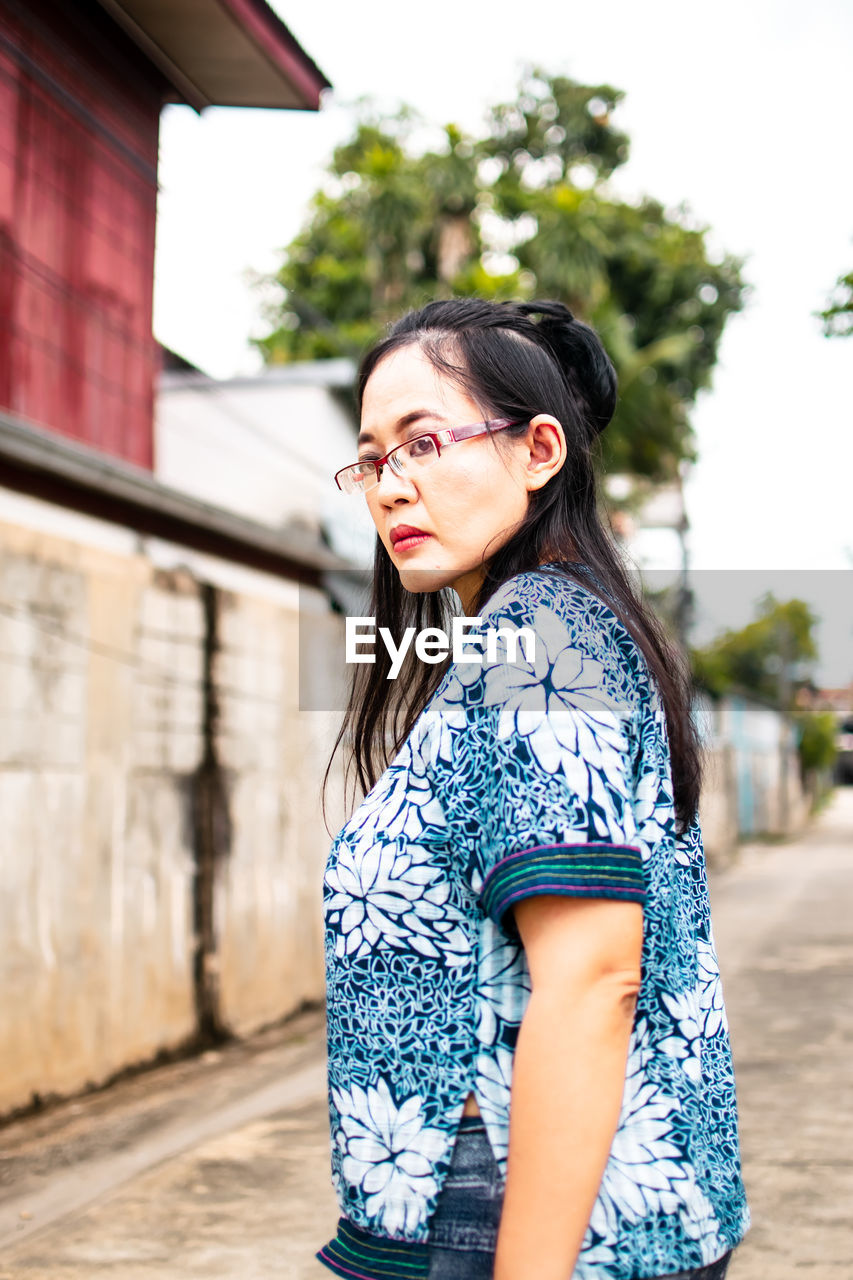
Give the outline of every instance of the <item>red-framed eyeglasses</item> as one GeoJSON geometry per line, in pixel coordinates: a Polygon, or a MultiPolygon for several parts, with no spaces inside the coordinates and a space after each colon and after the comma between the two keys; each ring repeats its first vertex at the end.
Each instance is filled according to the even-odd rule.
{"type": "Polygon", "coordinates": [[[442,447],[513,426],[524,420],[499,418],[478,423],[421,434],[409,441],[394,448],[383,457],[376,459],[364,459],[341,469],[335,475],[335,481],[339,489],[346,493],[365,493],[379,484],[381,468],[387,464],[398,476],[412,478],[438,460],[442,447]]]}

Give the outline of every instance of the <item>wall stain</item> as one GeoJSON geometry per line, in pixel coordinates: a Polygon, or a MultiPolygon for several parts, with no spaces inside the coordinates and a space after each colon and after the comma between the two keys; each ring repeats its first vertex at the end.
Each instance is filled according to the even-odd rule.
{"type": "Polygon", "coordinates": [[[202,685],[203,695],[201,760],[190,780],[190,805],[194,870],[192,887],[194,934],[193,979],[198,1039],[203,1044],[221,1043],[234,1036],[221,1015],[220,958],[216,927],[215,899],[219,865],[228,858],[232,845],[232,826],[228,781],[218,753],[218,736],[220,709],[216,678],[216,663],[220,647],[219,630],[220,594],[212,584],[200,583],[200,594],[204,620],[202,685]]]}

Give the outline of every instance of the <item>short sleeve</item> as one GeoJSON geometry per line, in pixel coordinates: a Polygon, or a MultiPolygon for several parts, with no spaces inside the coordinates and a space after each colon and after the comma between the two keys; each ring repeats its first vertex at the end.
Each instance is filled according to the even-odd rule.
{"type": "Polygon", "coordinates": [[[636,703],[614,642],[600,618],[591,630],[588,618],[567,618],[543,604],[523,604],[507,606],[484,621],[482,640],[486,655],[482,665],[451,668],[444,698],[454,728],[449,772],[442,793],[452,839],[467,852],[470,880],[487,914],[515,934],[504,918],[518,900],[540,894],[612,898],[644,903],[644,874],[634,815],[632,760],[636,703]],[[487,630],[497,633],[488,649],[487,630]]]}

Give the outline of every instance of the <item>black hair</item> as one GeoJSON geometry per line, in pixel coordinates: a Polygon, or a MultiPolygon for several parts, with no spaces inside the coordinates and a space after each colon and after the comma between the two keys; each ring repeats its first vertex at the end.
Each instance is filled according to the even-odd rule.
{"type": "MultiPolygon", "coordinates": [[[[640,649],[661,697],[666,716],[677,824],[684,830],[697,813],[701,780],[701,757],[697,730],[691,712],[693,686],[687,661],[634,588],[599,511],[594,460],[595,440],[614,415],[617,397],[617,375],[596,333],[558,302],[498,303],[468,297],[434,302],[401,318],[363,358],[356,383],[359,413],[368,380],[383,358],[415,343],[439,372],[453,380],[488,416],[518,419],[520,424],[493,437],[524,435],[532,417],[548,412],[562,423],[567,447],[565,465],[541,488],[532,492],[521,524],[485,565],[485,577],[472,609],[476,615],[501,584],[519,573],[555,561],[560,571],[595,592],[611,607],[640,649]]],[[[366,794],[400,747],[446,671],[450,658],[435,666],[417,662],[411,650],[396,680],[387,680],[391,660],[384,646],[377,646],[375,663],[357,665],[346,710],[323,781],[325,785],[337,748],[345,741],[358,783],[366,794]]],[[[407,593],[385,548],[377,536],[370,614],[398,640],[407,626],[447,628],[453,609],[450,591],[407,593]]]]}

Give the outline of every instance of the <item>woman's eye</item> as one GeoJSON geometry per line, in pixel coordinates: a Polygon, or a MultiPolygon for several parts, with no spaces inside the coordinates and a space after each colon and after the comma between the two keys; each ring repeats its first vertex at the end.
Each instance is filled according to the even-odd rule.
{"type": "Polygon", "coordinates": [[[412,457],[423,456],[432,451],[433,445],[430,437],[426,436],[414,440],[410,442],[408,448],[412,457]]]}

